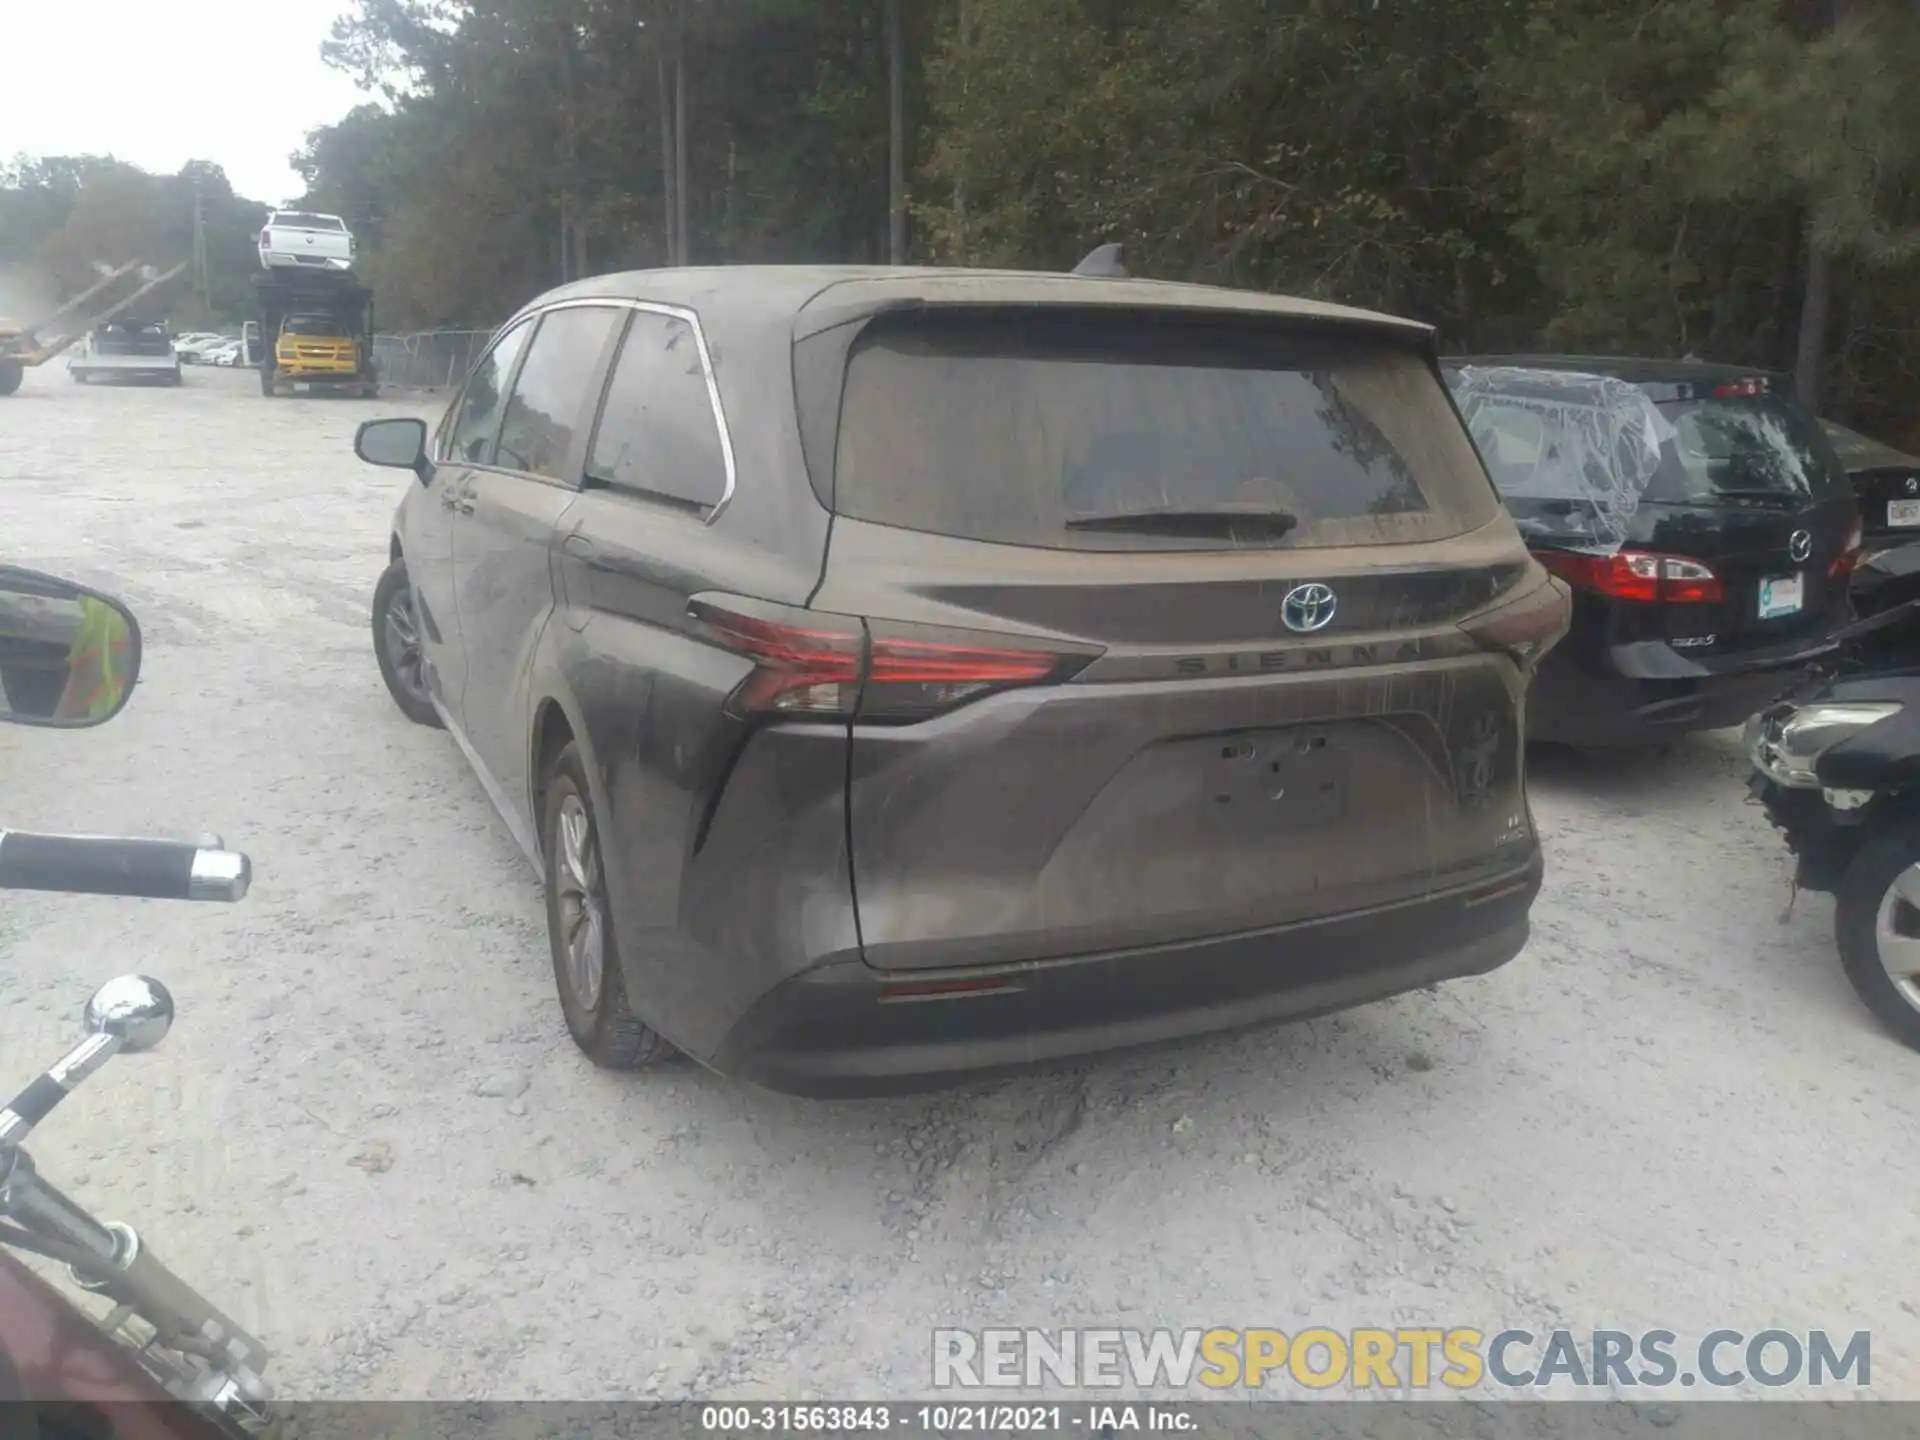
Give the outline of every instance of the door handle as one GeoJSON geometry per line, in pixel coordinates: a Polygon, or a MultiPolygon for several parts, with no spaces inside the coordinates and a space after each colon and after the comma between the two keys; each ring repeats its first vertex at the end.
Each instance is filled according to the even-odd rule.
{"type": "Polygon", "coordinates": [[[566,554],[579,558],[585,558],[593,555],[594,547],[590,541],[580,535],[571,535],[565,541],[563,547],[566,554]]]}

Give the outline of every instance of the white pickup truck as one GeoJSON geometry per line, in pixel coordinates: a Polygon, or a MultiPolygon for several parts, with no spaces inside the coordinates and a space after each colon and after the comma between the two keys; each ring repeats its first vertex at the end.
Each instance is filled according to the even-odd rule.
{"type": "Polygon", "coordinates": [[[279,268],[324,269],[338,271],[352,271],[356,257],[355,239],[338,216],[299,211],[277,211],[271,214],[259,237],[259,255],[262,266],[269,271],[279,268]]]}

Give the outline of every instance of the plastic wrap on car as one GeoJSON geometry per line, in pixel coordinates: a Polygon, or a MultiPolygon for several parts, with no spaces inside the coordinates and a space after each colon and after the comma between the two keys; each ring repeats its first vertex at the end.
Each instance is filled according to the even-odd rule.
{"type": "Polygon", "coordinates": [[[1529,499],[1562,499],[1573,502],[1564,516],[1554,516],[1551,536],[1556,547],[1609,556],[1623,547],[1638,506],[1662,465],[1662,447],[1672,441],[1676,431],[1639,386],[1605,375],[1517,368],[1468,366],[1456,371],[1449,382],[1475,444],[1482,444],[1475,417],[1491,403],[1536,414],[1550,440],[1525,481],[1529,499]]]}

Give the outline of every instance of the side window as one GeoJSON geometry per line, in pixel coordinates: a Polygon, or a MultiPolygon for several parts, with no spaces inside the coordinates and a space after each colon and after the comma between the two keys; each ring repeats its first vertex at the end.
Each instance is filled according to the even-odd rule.
{"type": "Polygon", "coordinates": [[[499,340],[475,368],[464,389],[450,437],[449,458],[459,462],[490,465],[504,407],[505,389],[516,361],[533,327],[529,320],[514,328],[499,340]]]}
{"type": "Polygon", "coordinates": [[[718,504],[726,489],[726,463],[722,440],[693,326],[681,318],[636,311],[616,362],[587,463],[587,476],[596,482],[705,508],[718,504]]]}
{"type": "Polygon", "coordinates": [[[590,391],[604,353],[623,312],[609,307],[581,307],[552,310],[543,318],[514,387],[501,427],[496,462],[500,466],[554,479],[572,479],[562,473],[578,426],[587,421],[590,391]]]}

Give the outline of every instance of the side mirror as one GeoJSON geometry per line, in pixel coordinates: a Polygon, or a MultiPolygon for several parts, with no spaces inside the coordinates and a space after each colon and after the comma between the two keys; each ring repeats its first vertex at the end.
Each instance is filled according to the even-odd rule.
{"type": "Polygon", "coordinates": [[[0,702],[0,721],[49,728],[87,728],[108,722],[123,709],[137,680],[142,654],[141,634],[133,613],[120,600],[56,576],[0,565],[0,702]]]}
{"type": "Polygon", "coordinates": [[[378,466],[409,469],[424,483],[430,480],[434,472],[432,463],[427,455],[428,430],[425,421],[413,416],[366,421],[359,426],[355,439],[355,454],[364,462],[378,466]]]}

